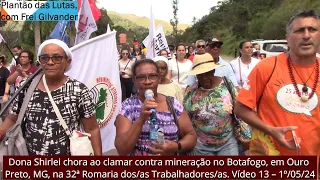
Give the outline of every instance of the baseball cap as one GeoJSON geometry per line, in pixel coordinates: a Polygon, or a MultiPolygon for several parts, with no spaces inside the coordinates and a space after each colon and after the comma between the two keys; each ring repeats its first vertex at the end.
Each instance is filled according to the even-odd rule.
{"type": "Polygon", "coordinates": [[[206,45],[216,44],[221,46],[222,44],[223,46],[223,42],[219,40],[216,38],[214,38],[210,39],[212,38],[208,39],[206,42],[206,45]]]}

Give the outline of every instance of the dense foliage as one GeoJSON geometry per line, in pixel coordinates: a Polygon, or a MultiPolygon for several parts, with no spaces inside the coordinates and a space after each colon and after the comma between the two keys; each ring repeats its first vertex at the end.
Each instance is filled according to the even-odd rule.
{"type": "Polygon", "coordinates": [[[228,54],[230,55],[234,53],[234,49],[238,46],[239,42],[245,39],[253,40],[254,39],[285,39],[285,26],[289,18],[295,11],[303,9],[313,9],[320,13],[320,0],[242,0],[226,0],[224,1],[220,1],[217,6],[211,8],[211,12],[210,13],[194,23],[192,27],[186,29],[184,33],[179,36],[179,41],[189,44],[199,39],[205,39],[212,37],[216,37],[224,41],[223,54],[228,54]]]}

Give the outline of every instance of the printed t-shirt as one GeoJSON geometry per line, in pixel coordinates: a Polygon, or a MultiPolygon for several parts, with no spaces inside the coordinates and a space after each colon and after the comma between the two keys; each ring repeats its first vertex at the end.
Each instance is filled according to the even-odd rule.
{"type": "MultiPolygon", "coordinates": [[[[320,109],[319,105],[320,82],[318,82],[315,93],[311,99],[306,102],[302,102],[299,96],[295,93],[295,89],[290,78],[287,62],[287,57],[284,53],[277,56],[276,68],[272,74],[275,63],[275,57],[269,57],[263,60],[253,69],[238,96],[236,100],[252,109],[255,108],[261,96],[262,96],[259,106],[258,111],[259,116],[265,124],[276,127],[297,126],[296,133],[301,140],[301,155],[316,155],[320,154],[320,109]],[[270,76],[271,77],[267,85],[266,84],[270,76]]],[[[297,150],[290,150],[280,145],[271,137],[263,132],[253,128],[252,135],[252,140],[250,146],[250,155],[297,155],[297,150]]],[[[313,72],[315,65],[303,66],[296,64],[294,64],[296,71],[292,68],[293,73],[299,89],[302,92],[303,83],[310,77],[306,84],[308,87],[308,93],[311,93],[313,85],[315,81],[315,72],[313,72]],[[303,80],[303,81],[298,77],[300,76],[303,80]]],[[[287,132],[286,139],[292,138],[291,132],[287,132]]]]}

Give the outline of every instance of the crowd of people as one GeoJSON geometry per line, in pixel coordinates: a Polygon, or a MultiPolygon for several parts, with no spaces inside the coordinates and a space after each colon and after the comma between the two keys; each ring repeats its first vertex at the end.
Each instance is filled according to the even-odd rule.
{"type": "Polygon", "coordinates": [[[157,108],[157,117],[165,130],[165,138],[171,141],[176,140],[175,149],[182,153],[192,151],[192,155],[297,155],[297,151],[303,155],[315,155],[320,154],[320,127],[317,89],[318,85],[319,70],[317,54],[320,50],[320,17],[313,11],[306,10],[298,13],[291,17],[286,27],[289,50],[278,55],[265,58],[264,54],[259,54],[260,45],[247,40],[243,41],[239,44],[240,56],[230,62],[223,60],[220,54],[224,43],[216,38],[205,40],[199,40],[187,47],[181,43],[174,48],[170,47],[170,52],[164,49],[160,51],[160,56],[153,59],[157,66],[151,68],[151,60],[141,60],[134,63],[135,68],[131,68],[132,79],[137,91],[128,97],[123,98],[122,108],[116,122],[117,132],[116,144],[123,154],[139,155],[157,153],[163,155],[172,154],[172,143],[161,145],[153,142],[152,147],[147,139],[148,135],[148,109],[157,108]],[[187,142],[183,138],[185,134],[180,134],[182,139],[177,140],[175,133],[180,132],[185,128],[189,129],[190,124],[186,123],[182,128],[180,124],[175,124],[175,128],[168,126],[173,120],[174,114],[178,115],[178,121],[190,121],[195,132],[187,134],[194,137],[187,142]],[[175,97],[174,105],[176,111],[169,120],[166,113],[170,113],[170,103],[165,103],[163,95],[175,97]],[[152,100],[144,98],[145,89],[153,89],[155,96],[152,100]],[[179,117],[185,111],[188,116],[179,117]],[[121,146],[122,142],[127,142],[127,146],[121,146]],[[140,66],[146,69],[141,72],[140,66]],[[154,146],[163,151],[155,150],[154,146]],[[196,144],[192,149],[190,144],[196,144]]]}
{"type": "MultiPolygon", "coordinates": [[[[320,155],[320,109],[318,104],[320,91],[319,77],[320,73],[319,64],[320,38],[320,17],[312,10],[303,10],[293,15],[288,22],[286,28],[286,37],[289,47],[288,51],[272,57],[265,58],[259,54],[260,46],[245,39],[239,44],[240,56],[230,62],[223,60],[221,54],[224,42],[215,38],[204,40],[200,39],[187,47],[181,43],[174,47],[170,45],[169,52],[165,49],[161,50],[159,56],[146,60],[146,50],[136,41],[132,47],[119,45],[119,78],[121,82],[122,96],[121,109],[115,122],[116,130],[115,146],[119,154],[139,156],[152,155],[211,155],[215,156],[244,155],[320,155]],[[159,127],[163,129],[165,144],[150,140],[150,118],[153,114],[149,109],[156,109],[155,117],[159,122],[159,127]],[[154,93],[153,98],[145,98],[145,91],[151,89],[154,93]]],[[[40,45],[37,56],[39,64],[43,70],[42,76],[28,103],[28,108],[23,117],[25,122],[22,127],[30,155],[70,155],[69,142],[66,134],[55,114],[44,86],[47,85],[68,126],[71,131],[80,127],[90,134],[95,155],[102,155],[100,131],[94,113],[94,105],[88,89],[84,84],[63,74],[70,68],[72,54],[68,46],[59,40],[47,40],[40,45]]],[[[6,56],[1,56],[0,79],[0,95],[2,99],[2,106],[8,99],[10,89],[20,87],[28,76],[38,69],[33,65],[35,58],[31,51],[15,46],[14,50],[17,60],[9,64],[6,56]]],[[[4,137],[7,130],[16,122],[27,91],[22,91],[14,100],[8,115],[0,126],[0,139],[4,137]]]]}

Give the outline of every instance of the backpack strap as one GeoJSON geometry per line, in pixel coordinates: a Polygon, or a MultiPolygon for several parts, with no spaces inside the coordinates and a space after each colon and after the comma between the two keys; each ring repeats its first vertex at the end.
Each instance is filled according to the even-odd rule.
{"type": "Polygon", "coordinates": [[[19,114],[17,119],[16,124],[20,124],[22,121],[27,108],[27,106],[30,100],[32,95],[40,80],[41,79],[43,74],[41,73],[39,74],[32,80],[31,84],[28,89],[23,100],[22,106],[21,106],[19,114]]]}
{"type": "Polygon", "coordinates": [[[170,112],[173,116],[174,120],[175,123],[178,128],[178,137],[179,141],[181,139],[180,134],[179,128],[178,125],[178,120],[176,112],[173,105],[174,101],[174,98],[170,96],[166,96],[166,100],[167,102],[168,108],[170,112]]]}
{"type": "Polygon", "coordinates": [[[20,110],[16,123],[6,132],[6,136],[9,137],[14,137],[18,134],[22,120],[23,120],[27,107],[33,93],[39,82],[42,77],[43,74],[41,73],[37,75],[32,81],[23,100],[22,106],[21,106],[20,110]]]}

